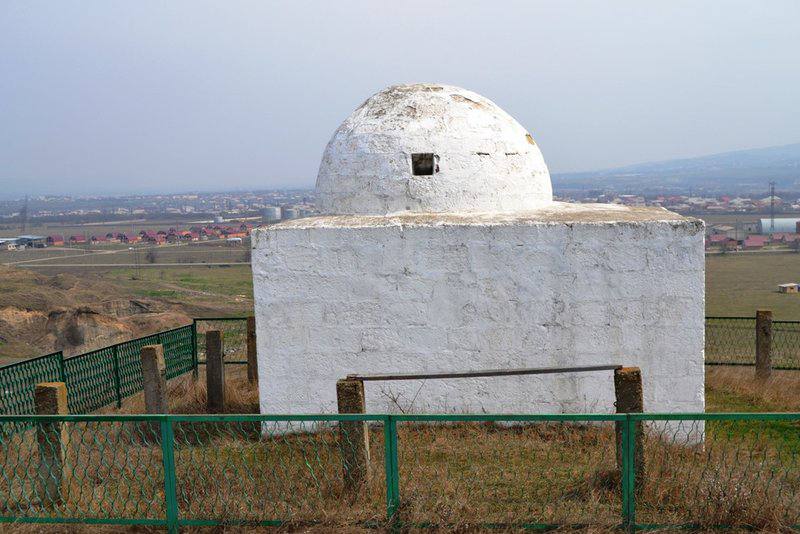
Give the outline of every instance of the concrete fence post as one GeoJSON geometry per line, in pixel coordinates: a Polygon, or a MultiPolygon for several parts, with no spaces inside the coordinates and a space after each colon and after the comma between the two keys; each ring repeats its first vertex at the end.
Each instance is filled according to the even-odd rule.
{"type": "Polygon", "coordinates": [[[166,373],[166,369],[162,345],[148,345],[141,348],[140,354],[142,371],[145,406],[146,413],[151,414],[164,414],[168,413],[168,403],[166,373]]]}
{"type": "Polygon", "coordinates": [[[771,360],[773,339],[773,329],[772,325],[773,319],[773,315],[771,310],[757,310],[756,315],[756,377],[760,379],[766,379],[770,377],[772,369],[772,364],[771,360]]]}
{"type": "Polygon", "coordinates": [[[256,335],[256,323],[254,315],[247,318],[247,375],[249,382],[254,383],[258,381],[258,369],[256,335]]]}
{"type": "MultiPolygon", "coordinates": [[[[641,370],[637,367],[622,367],[614,371],[615,404],[617,413],[644,413],[643,389],[641,370]]],[[[634,459],[635,481],[637,490],[641,489],[644,475],[644,439],[643,424],[640,420],[634,424],[634,459]]],[[[620,469],[622,468],[622,453],[623,449],[622,436],[622,422],[616,422],[616,438],[617,464],[620,469]]]]}
{"type": "MultiPolygon", "coordinates": [[[[44,506],[53,507],[61,504],[68,488],[67,467],[67,460],[68,434],[65,422],[44,422],[37,425],[37,437],[39,456],[36,491],[39,498],[44,506]]],[[[66,385],[62,382],[46,382],[36,384],[34,392],[35,409],[37,415],[68,415],[66,385]]]]}
{"type": "Polygon", "coordinates": [[[224,413],[225,409],[225,372],[223,342],[223,333],[218,330],[206,331],[206,371],[207,393],[207,409],[208,413],[224,413]]]}
{"type": "MultiPolygon", "coordinates": [[[[345,491],[352,494],[357,494],[369,478],[370,465],[369,438],[368,426],[366,421],[340,421],[339,426],[339,442],[342,453],[344,473],[344,483],[345,491]]],[[[338,410],[339,414],[358,413],[365,413],[364,381],[351,379],[337,380],[336,386],[338,410]]]]}

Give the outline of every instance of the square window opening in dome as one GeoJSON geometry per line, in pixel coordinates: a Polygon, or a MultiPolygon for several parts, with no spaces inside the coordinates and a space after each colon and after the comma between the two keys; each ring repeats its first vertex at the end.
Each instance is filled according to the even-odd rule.
{"type": "Polygon", "coordinates": [[[412,173],[415,176],[430,176],[439,171],[438,162],[439,157],[433,153],[411,153],[412,173]]]}

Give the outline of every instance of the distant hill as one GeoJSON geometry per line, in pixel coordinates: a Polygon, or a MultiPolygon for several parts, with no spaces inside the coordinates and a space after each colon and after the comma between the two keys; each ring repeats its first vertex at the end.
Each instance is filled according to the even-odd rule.
{"type": "Polygon", "coordinates": [[[787,145],[734,151],[692,158],[643,163],[616,168],[589,172],[557,174],[553,176],[553,184],[556,191],[602,189],[610,189],[620,192],[650,193],[665,192],[726,193],[760,193],[768,191],[768,182],[774,180],[778,190],[800,191],[800,143],[787,145]]]}

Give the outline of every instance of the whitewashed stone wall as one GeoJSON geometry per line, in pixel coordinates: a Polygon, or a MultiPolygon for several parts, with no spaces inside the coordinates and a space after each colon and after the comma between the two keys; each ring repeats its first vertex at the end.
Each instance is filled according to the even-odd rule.
{"type": "MultiPolygon", "coordinates": [[[[254,235],[253,270],[257,323],[261,410],[265,413],[336,412],[335,381],[349,374],[436,371],[616,363],[642,367],[647,412],[703,411],[704,267],[702,223],[654,209],[620,223],[619,207],[581,217],[567,213],[562,220],[517,217],[513,220],[483,216],[453,218],[319,217],[257,230],[254,235]]],[[[376,412],[613,412],[612,372],[583,374],[367,383],[368,410],[376,412]]]]}

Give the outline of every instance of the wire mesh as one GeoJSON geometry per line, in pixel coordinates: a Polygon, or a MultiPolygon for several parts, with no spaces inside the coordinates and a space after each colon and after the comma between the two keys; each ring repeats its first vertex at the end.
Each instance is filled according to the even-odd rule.
{"type": "Polygon", "coordinates": [[[773,321],[773,327],[772,362],[773,368],[794,369],[800,369],[800,322],[794,321],[773,321]]]}
{"type": "Polygon", "coordinates": [[[153,440],[148,425],[159,424],[128,421],[37,422],[31,424],[29,430],[0,439],[0,462],[2,469],[0,480],[0,516],[16,519],[47,518],[136,520],[142,522],[161,520],[164,514],[164,474],[161,449],[153,440]],[[41,458],[49,458],[63,453],[63,464],[57,461],[43,462],[41,458]]]}
{"type": "MultiPolygon", "coordinates": [[[[735,317],[706,317],[705,358],[707,364],[748,365],[755,365],[756,341],[756,325],[755,318],[735,317]]],[[[772,347],[771,356],[773,368],[784,369],[800,369],[800,321],[772,321],[772,347]]]]}
{"type": "Polygon", "coordinates": [[[727,419],[723,418],[708,421],[692,420],[671,421],[666,424],[649,423],[645,445],[645,464],[643,482],[636,495],[637,519],[638,523],[671,525],[690,524],[705,527],[721,526],[754,528],[763,531],[777,531],[800,523],[800,415],[790,419],[727,419]]]}
{"type": "MultiPolygon", "coordinates": [[[[34,396],[35,384],[42,382],[49,382],[61,380],[62,370],[62,356],[61,351],[0,368],[0,414],[14,415],[31,414],[35,412],[34,396]]],[[[26,423],[2,423],[0,427],[0,435],[26,427],[26,423]]]]}
{"type": "MultiPolygon", "coordinates": [[[[34,395],[35,383],[64,380],[68,388],[68,406],[70,413],[88,413],[142,391],[141,350],[145,345],[159,344],[163,346],[167,378],[174,378],[192,370],[194,366],[194,338],[192,324],[182,327],[132,340],[64,359],[59,352],[0,368],[0,415],[35,414],[34,395]]],[[[15,429],[15,424],[0,427],[3,432],[15,429]]]]}
{"type": "Polygon", "coordinates": [[[88,413],[116,401],[117,397],[117,384],[115,376],[114,350],[111,346],[63,360],[68,393],[68,407],[70,413],[88,413]]]}
{"type": "Polygon", "coordinates": [[[286,524],[427,526],[470,529],[585,525],[605,529],[625,524],[635,527],[691,525],[776,531],[800,525],[800,414],[701,414],[667,415],[624,415],[476,416],[438,415],[403,416],[361,415],[370,425],[369,474],[359,486],[347,485],[348,449],[354,444],[343,416],[122,416],[0,417],[0,423],[25,422],[28,430],[0,436],[0,521],[105,522],[171,525],[286,524]],[[643,454],[635,455],[636,439],[622,440],[618,451],[614,427],[618,422],[629,437],[635,425],[644,424],[643,454]],[[643,468],[631,470],[632,458],[643,458],[643,468]]]}
{"type": "Polygon", "coordinates": [[[247,317],[236,317],[234,318],[212,318],[196,319],[197,335],[197,350],[200,363],[205,363],[206,355],[206,343],[205,336],[206,332],[217,330],[223,332],[223,340],[224,362],[229,363],[246,363],[247,359],[247,317]]]}
{"type": "Polygon", "coordinates": [[[174,378],[194,369],[194,352],[192,326],[190,325],[164,332],[158,333],[158,342],[163,346],[166,368],[166,375],[168,379],[174,378]]]}
{"type": "Polygon", "coordinates": [[[755,341],[756,335],[754,318],[726,317],[706,317],[705,330],[705,358],[707,363],[726,364],[738,364],[755,365],[755,341]]]}
{"type": "Polygon", "coordinates": [[[343,483],[344,463],[340,440],[345,439],[337,424],[317,421],[279,421],[275,422],[243,421],[210,422],[200,421],[175,423],[177,495],[181,516],[197,520],[263,522],[270,523],[298,523],[321,522],[337,524],[381,519],[385,517],[385,483],[382,431],[372,431],[370,442],[370,477],[361,491],[354,495],[347,492],[343,483]]]}

